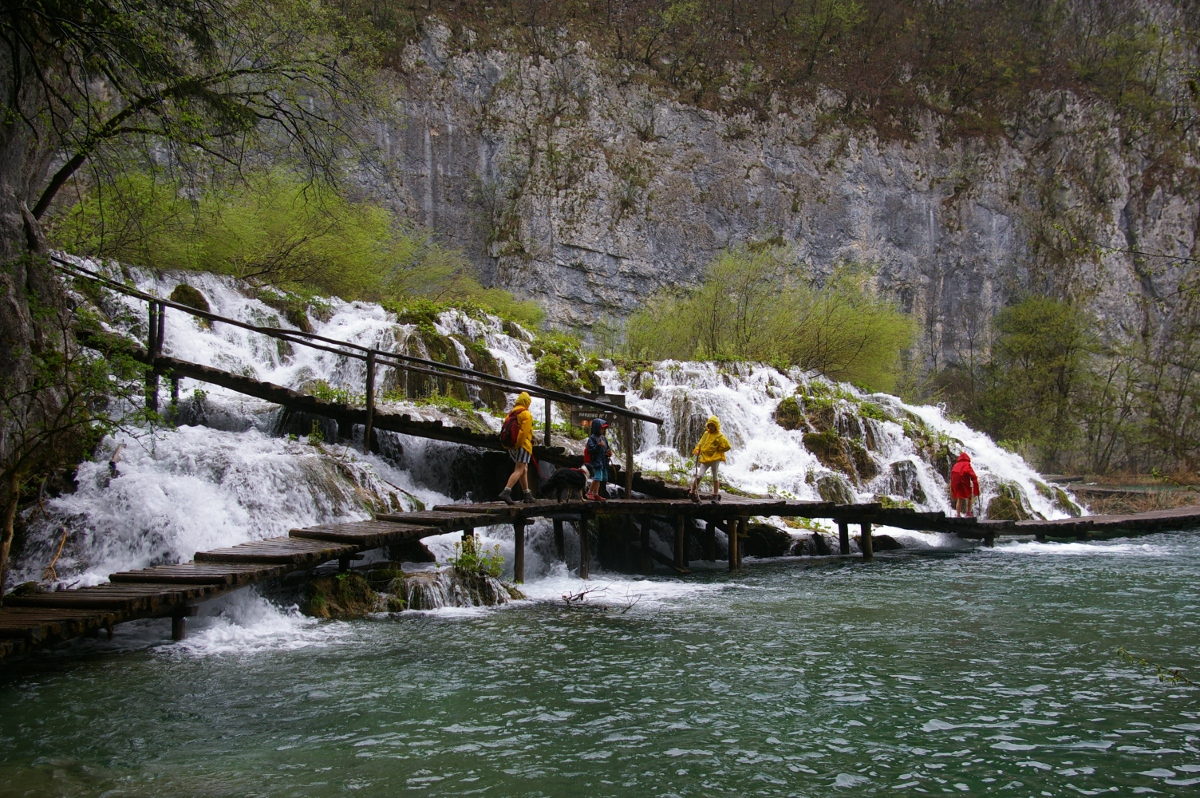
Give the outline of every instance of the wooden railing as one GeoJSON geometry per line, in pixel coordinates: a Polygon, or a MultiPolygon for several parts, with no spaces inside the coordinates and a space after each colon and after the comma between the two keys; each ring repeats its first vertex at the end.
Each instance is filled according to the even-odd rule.
{"type": "MultiPolygon", "coordinates": [[[[548,448],[551,444],[552,402],[593,409],[600,414],[620,420],[626,460],[624,477],[626,496],[630,495],[633,470],[633,420],[639,420],[658,425],[664,423],[661,419],[591,397],[570,394],[424,358],[387,351],[326,337],[315,333],[254,325],[149,294],[116,281],[57,256],[50,257],[61,272],[148,303],[148,325],[147,350],[151,360],[162,355],[165,332],[165,312],[169,308],[212,322],[226,324],[301,346],[365,362],[366,370],[364,390],[366,413],[364,448],[369,451],[376,403],[376,370],[382,365],[404,372],[512,393],[526,392],[545,401],[544,443],[548,448]]],[[[158,410],[159,373],[151,367],[146,376],[146,407],[152,410],[158,410]]]]}

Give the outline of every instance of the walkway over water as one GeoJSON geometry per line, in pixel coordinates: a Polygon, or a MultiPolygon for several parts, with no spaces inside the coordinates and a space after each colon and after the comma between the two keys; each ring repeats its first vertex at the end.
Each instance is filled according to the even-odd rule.
{"type": "Polygon", "coordinates": [[[948,532],[989,544],[1002,535],[1086,538],[1098,534],[1132,534],[1200,527],[1200,506],[1126,516],[1101,516],[1053,521],[995,522],[948,518],[943,514],[884,508],[877,504],[850,505],[733,497],[720,502],[695,503],[676,499],[642,499],[560,503],[544,501],[510,506],[500,503],[438,506],[431,511],[377,515],[374,520],[293,529],[289,535],[196,554],[193,562],[112,574],[108,584],[77,589],[6,596],[0,612],[0,660],[75,638],[105,632],[111,637],[114,624],[149,618],[172,618],[172,638],[183,638],[186,617],[196,614],[198,604],[246,586],[337,560],[344,571],[360,553],[400,543],[452,532],[468,534],[481,527],[511,523],[515,534],[514,579],[523,582],[525,527],[537,518],[552,519],[559,558],[564,552],[564,522],[571,522],[579,536],[579,576],[589,577],[591,525],[600,515],[625,521],[618,543],[641,559],[642,569],[650,571],[658,561],[677,573],[688,574],[688,534],[697,535],[706,559],[716,560],[716,531],[726,535],[729,569],[742,568],[739,541],[752,517],[776,516],[834,520],[838,525],[840,554],[850,554],[849,524],[860,525],[859,545],[863,560],[873,559],[872,525],[935,532],[948,532]],[[675,525],[674,558],[667,558],[650,546],[650,523],[653,518],[666,518],[675,525]]]}

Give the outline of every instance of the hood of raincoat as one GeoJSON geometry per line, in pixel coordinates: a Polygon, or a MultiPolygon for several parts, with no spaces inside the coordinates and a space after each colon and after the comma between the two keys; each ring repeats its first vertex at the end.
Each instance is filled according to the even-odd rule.
{"type": "Polygon", "coordinates": [[[523,391],[519,395],[515,402],[515,406],[528,408],[531,403],[531,398],[528,392],[523,391]]]}
{"type": "Polygon", "coordinates": [[[966,452],[962,452],[958,458],[957,462],[965,462],[969,463],[971,461],[969,456],[966,452]]]}
{"type": "Polygon", "coordinates": [[[711,415],[707,420],[706,425],[712,432],[719,434],[721,430],[719,418],[715,415],[711,415]]]}
{"type": "Polygon", "coordinates": [[[609,425],[604,419],[598,418],[592,420],[591,435],[596,436],[600,436],[609,425]]]}

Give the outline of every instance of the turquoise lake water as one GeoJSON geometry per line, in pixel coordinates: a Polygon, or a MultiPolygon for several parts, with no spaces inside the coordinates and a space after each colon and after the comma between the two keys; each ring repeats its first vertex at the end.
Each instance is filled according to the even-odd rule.
{"type": "Polygon", "coordinates": [[[364,621],[316,623],[273,608],[250,593],[197,620],[183,645],[166,642],[166,621],[119,630],[115,642],[88,641],[6,666],[0,677],[0,795],[215,796],[451,795],[530,796],[798,796],[955,794],[1012,796],[1200,794],[1200,688],[1158,679],[1156,668],[1123,658],[1119,648],[1200,682],[1200,539],[1181,533],[1087,545],[1012,543],[988,550],[881,557],[872,563],[836,558],[751,563],[736,577],[716,569],[678,581],[599,576],[585,605],[571,608],[553,597],[582,584],[565,576],[529,586],[535,600],[495,610],[412,613],[364,621]]]}

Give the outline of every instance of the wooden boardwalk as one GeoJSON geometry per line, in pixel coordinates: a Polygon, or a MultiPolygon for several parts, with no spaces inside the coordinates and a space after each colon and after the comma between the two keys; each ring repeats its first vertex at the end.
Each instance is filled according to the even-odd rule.
{"type": "Polygon", "coordinates": [[[373,520],[294,529],[288,535],[195,554],[194,562],[111,574],[110,583],[77,589],[6,596],[0,612],[0,660],[85,635],[111,634],[115,624],[146,618],[171,618],[173,639],[183,638],[186,617],[195,614],[198,604],[240,588],[337,560],[344,569],[357,554],[397,543],[452,532],[471,533],[477,528],[511,523],[515,534],[514,577],[523,582],[525,527],[538,518],[551,519],[561,557],[564,523],[571,523],[579,531],[580,553],[579,574],[587,579],[590,561],[588,524],[599,516],[624,517],[635,534],[629,541],[650,568],[654,560],[679,573],[687,573],[685,523],[704,524],[709,542],[718,528],[727,536],[729,569],[741,568],[739,541],[752,517],[778,516],[833,520],[838,524],[841,554],[850,554],[849,524],[858,524],[861,557],[872,559],[872,525],[932,532],[945,532],[990,543],[1000,536],[1063,537],[1081,539],[1102,535],[1131,534],[1200,527],[1200,506],[1123,516],[1098,516],[1050,521],[1005,522],[950,518],[942,514],[883,508],[877,504],[838,505],[827,503],[729,497],[718,503],[697,503],[680,499],[642,499],[560,503],[543,501],[511,506],[500,503],[439,506],[430,511],[379,515],[373,520]],[[676,532],[673,559],[652,550],[649,543],[651,518],[672,521],[676,532]]]}

